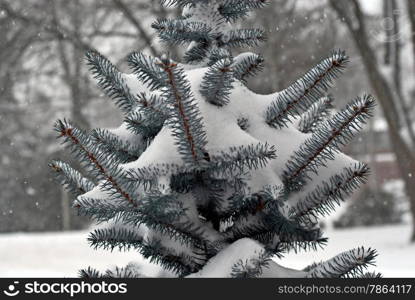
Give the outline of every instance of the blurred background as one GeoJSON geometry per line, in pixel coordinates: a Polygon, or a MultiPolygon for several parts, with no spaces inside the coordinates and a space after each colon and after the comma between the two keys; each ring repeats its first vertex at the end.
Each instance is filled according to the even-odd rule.
{"type": "MultiPolygon", "coordinates": [[[[180,58],[182,49],[159,44],[150,26],[155,18],[174,17],[181,13],[175,9],[162,7],[157,0],[0,0],[0,276],[72,276],[75,268],[93,260],[98,264],[114,256],[103,256],[101,261],[88,247],[85,240],[90,221],[78,216],[70,208],[71,198],[54,181],[47,164],[56,157],[70,162],[72,158],[60,146],[52,129],[55,119],[67,117],[85,129],[100,127],[114,127],[120,124],[121,117],[113,104],[97,87],[84,60],[84,53],[89,49],[97,49],[125,72],[129,72],[124,59],[133,51],[143,51],[155,55],[167,52],[174,58],[180,58]],[[45,257],[56,259],[46,267],[45,257]],[[26,256],[15,256],[24,248],[26,256]]],[[[409,264],[403,258],[414,254],[415,177],[415,110],[413,98],[415,94],[415,0],[272,0],[267,8],[258,11],[236,25],[241,27],[260,26],[268,31],[268,42],[255,49],[248,50],[263,54],[266,60],[266,69],[248,84],[258,93],[269,93],[286,87],[334,49],[345,49],[351,58],[349,66],[331,91],[338,109],[358,95],[372,92],[379,102],[375,117],[344,151],[350,155],[369,164],[372,174],[367,184],[325,222],[329,235],[335,242],[324,255],[329,255],[340,247],[351,248],[362,242],[379,248],[381,256],[379,266],[386,276],[415,276],[415,263],[409,264]]],[[[287,265],[306,267],[305,258],[287,257],[287,265]]],[[[131,256],[117,258],[128,260],[134,254],[125,254],[131,256]]],[[[306,258],[321,258],[317,254],[306,258]]]]}

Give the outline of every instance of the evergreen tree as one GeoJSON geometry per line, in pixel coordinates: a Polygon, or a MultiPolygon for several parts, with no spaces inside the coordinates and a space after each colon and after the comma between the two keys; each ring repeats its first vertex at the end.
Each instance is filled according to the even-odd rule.
{"type": "MultiPolygon", "coordinates": [[[[104,57],[95,51],[87,52],[87,61],[99,85],[124,113],[125,120],[118,129],[97,129],[87,133],[67,120],[57,120],[56,131],[84,166],[90,180],[64,162],[57,161],[50,163],[60,180],[76,197],[73,206],[80,213],[107,225],[92,232],[88,239],[92,247],[108,249],[133,249],[178,276],[255,277],[347,277],[378,276],[364,271],[377,255],[375,250],[361,247],[343,253],[325,262],[315,263],[302,270],[292,270],[279,265],[273,258],[278,258],[288,251],[315,250],[327,242],[318,225],[319,218],[329,213],[365,181],[369,171],[367,165],[355,161],[340,152],[340,148],[351,140],[370,116],[375,104],[374,99],[367,95],[357,98],[342,110],[330,115],[332,99],[326,95],[334,80],[346,66],[348,59],[343,51],[335,51],[286,89],[271,95],[257,95],[246,87],[247,80],[259,72],[265,60],[259,55],[248,52],[233,56],[232,47],[252,47],[265,40],[264,30],[256,29],[233,29],[232,24],[253,10],[267,5],[265,0],[170,0],[165,3],[183,8],[183,16],[175,20],[156,20],[152,26],[165,43],[187,45],[182,63],[172,61],[167,55],[157,58],[141,53],[132,53],[128,60],[133,74],[122,74],[104,57]]],[[[133,277],[140,276],[133,263],[126,267],[102,273],[90,267],[81,271],[82,277],[133,277]]]]}

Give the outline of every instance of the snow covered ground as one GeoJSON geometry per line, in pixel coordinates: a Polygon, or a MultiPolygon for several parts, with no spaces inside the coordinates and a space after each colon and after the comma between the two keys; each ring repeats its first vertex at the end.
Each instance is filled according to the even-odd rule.
{"type": "Polygon", "coordinates": [[[283,258],[284,265],[288,267],[297,268],[303,268],[311,262],[323,260],[327,259],[341,252],[357,247],[362,246],[375,248],[379,254],[376,260],[377,267],[372,267],[368,270],[375,270],[382,273],[384,277],[415,277],[415,244],[409,244],[409,239],[412,228],[408,225],[401,225],[397,226],[388,226],[368,228],[362,228],[338,230],[326,230],[325,236],[330,238],[326,247],[322,250],[298,254],[292,253],[283,258]]]}
{"type": "MultiPolygon", "coordinates": [[[[90,265],[102,270],[112,265],[122,266],[131,261],[140,261],[144,262],[143,271],[150,275],[156,274],[159,268],[145,262],[135,252],[121,253],[117,251],[111,253],[106,251],[94,250],[89,247],[86,240],[87,231],[66,233],[6,234],[0,235],[0,277],[77,277],[77,271],[90,265]]],[[[327,259],[341,252],[361,245],[374,247],[380,252],[377,261],[377,270],[383,273],[385,277],[415,277],[415,244],[409,245],[410,226],[406,225],[338,230],[327,229],[326,234],[330,239],[326,249],[313,252],[287,255],[281,262],[284,266],[296,268],[303,268],[314,261],[327,259]]]]}

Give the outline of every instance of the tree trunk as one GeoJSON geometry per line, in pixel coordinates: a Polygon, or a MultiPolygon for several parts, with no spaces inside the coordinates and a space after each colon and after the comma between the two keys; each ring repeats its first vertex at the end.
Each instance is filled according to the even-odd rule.
{"type": "MultiPolygon", "coordinates": [[[[415,243],[415,222],[413,222],[413,226],[411,240],[412,243],[415,243]]],[[[415,215],[415,211],[413,211],[412,213],[413,217],[415,215]]]]}
{"type": "Polygon", "coordinates": [[[408,9],[409,13],[408,12],[411,25],[411,30],[412,34],[411,35],[412,39],[412,43],[413,55],[415,58],[415,1],[411,0],[407,0],[408,9]]]}
{"type": "Polygon", "coordinates": [[[63,231],[67,231],[71,229],[71,221],[70,202],[68,192],[66,191],[62,188],[61,191],[61,213],[62,229],[63,231]]]}
{"type": "Polygon", "coordinates": [[[399,104],[400,112],[402,115],[403,123],[407,128],[411,143],[412,146],[415,145],[415,133],[413,128],[409,109],[407,106],[408,101],[404,92],[402,82],[402,52],[403,48],[401,43],[403,42],[400,38],[396,38],[401,34],[401,17],[399,13],[400,6],[398,5],[397,0],[389,0],[391,4],[390,10],[390,15],[392,15],[393,23],[392,35],[396,39],[390,39],[388,43],[393,43],[393,80],[394,86],[396,90],[397,95],[396,99],[399,104]]]}
{"type": "MultiPolygon", "coordinates": [[[[415,206],[412,202],[411,210],[412,218],[413,218],[412,223],[412,229],[411,242],[414,243],[415,243],[415,222],[414,218],[415,214],[415,206]]],[[[411,187],[414,188],[415,190],[415,187],[411,187]]]]}
{"type": "Polygon", "coordinates": [[[408,153],[406,153],[406,150],[401,149],[396,145],[401,145],[401,142],[397,141],[397,137],[392,137],[392,135],[390,131],[391,140],[393,139],[396,141],[392,141],[392,145],[395,149],[396,158],[402,178],[404,182],[405,190],[408,197],[412,219],[412,229],[411,242],[415,242],[415,182],[414,178],[415,174],[415,161],[413,156],[408,156],[408,153]]]}
{"type": "Polygon", "coordinates": [[[368,38],[363,15],[359,3],[355,0],[345,1],[331,0],[331,4],[340,17],[344,19],[355,43],[360,53],[370,81],[382,108],[386,120],[388,124],[388,130],[392,148],[396,156],[397,162],[404,184],[406,193],[408,197],[413,220],[413,231],[411,241],[415,242],[415,180],[414,182],[415,174],[415,155],[400,134],[400,118],[397,107],[398,105],[397,95],[393,93],[390,84],[380,71],[375,52],[370,46],[368,42],[368,38]],[[350,16],[351,11],[354,15],[350,16]]]}
{"type": "MultiPolygon", "coordinates": [[[[390,42],[392,39],[393,32],[388,27],[385,31],[386,36],[386,40],[384,44],[385,48],[384,61],[385,65],[390,65],[392,60],[392,43],[390,42]]],[[[390,18],[391,12],[390,6],[391,2],[388,0],[383,0],[383,18],[386,20],[390,18]]]]}

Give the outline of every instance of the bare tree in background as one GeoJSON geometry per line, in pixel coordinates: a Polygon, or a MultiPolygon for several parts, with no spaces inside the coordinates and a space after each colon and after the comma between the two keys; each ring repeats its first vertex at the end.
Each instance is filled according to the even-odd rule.
{"type": "MultiPolygon", "coordinates": [[[[386,53],[391,53],[386,56],[391,72],[383,72],[384,64],[377,56],[377,51],[370,43],[371,38],[368,31],[368,24],[358,0],[350,0],[346,1],[330,0],[331,5],[346,25],[360,53],[370,81],[373,88],[376,94],[388,125],[389,134],[392,145],[405,186],[405,190],[410,200],[411,211],[413,218],[413,232],[411,237],[411,241],[415,242],[415,183],[413,175],[415,175],[415,140],[413,131],[413,127],[414,120],[405,104],[413,102],[402,89],[401,80],[402,73],[401,62],[401,53],[400,40],[395,38],[388,40],[391,44],[387,46],[386,53]]],[[[386,10],[393,18],[394,25],[393,30],[398,31],[390,33],[396,37],[396,33],[399,33],[399,18],[389,13],[398,7],[396,0],[384,0],[388,1],[386,10]]],[[[412,22],[415,20],[414,14],[414,4],[412,0],[408,0],[408,4],[411,10],[411,18],[412,22]]],[[[415,23],[411,23],[413,28],[415,28],[415,23]]]]}
{"type": "Polygon", "coordinates": [[[297,0],[275,0],[263,11],[257,12],[253,12],[252,17],[242,22],[241,27],[260,26],[266,30],[267,34],[267,47],[259,47],[258,52],[265,57],[266,64],[264,72],[259,76],[252,79],[249,84],[257,92],[266,94],[276,90],[280,90],[290,85],[292,81],[304,74],[304,69],[312,67],[314,63],[338,47],[337,34],[337,28],[332,26],[336,19],[326,14],[327,6],[324,2],[306,8],[297,0]]]}
{"type": "Polygon", "coordinates": [[[415,57],[415,1],[411,0],[407,0],[408,12],[410,13],[408,13],[411,25],[411,30],[412,34],[411,35],[412,39],[413,57],[415,57]]]}
{"type": "Polygon", "coordinates": [[[89,128],[87,114],[101,110],[88,108],[103,100],[88,71],[84,59],[84,53],[112,39],[122,39],[122,44],[114,43],[111,49],[120,59],[132,51],[147,49],[155,55],[159,50],[153,43],[151,28],[140,23],[154,14],[168,15],[170,11],[160,7],[159,2],[130,0],[98,1],[31,0],[25,1],[1,0],[0,5],[0,33],[3,38],[0,47],[0,142],[0,163],[2,170],[9,170],[0,174],[2,189],[8,191],[1,194],[0,199],[3,208],[0,225],[0,231],[27,230],[48,230],[78,228],[79,217],[72,221],[70,207],[66,195],[60,195],[61,191],[51,187],[47,164],[51,157],[57,156],[56,149],[50,146],[57,143],[49,130],[52,124],[44,123],[46,119],[56,119],[56,115],[68,111],[72,120],[84,128],[89,128]],[[29,100],[33,103],[29,107],[20,104],[29,100]],[[27,94],[22,96],[22,86],[27,94]],[[26,193],[27,189],[30,195],[37,191],[32,197],[26,193]],[[23,153],[30,153],[27,159],[23,153]]]}

